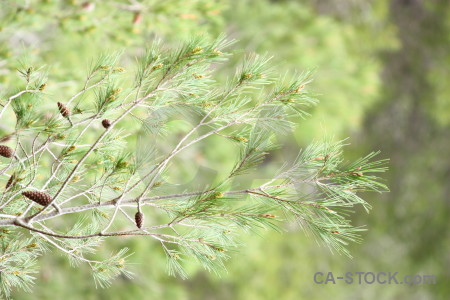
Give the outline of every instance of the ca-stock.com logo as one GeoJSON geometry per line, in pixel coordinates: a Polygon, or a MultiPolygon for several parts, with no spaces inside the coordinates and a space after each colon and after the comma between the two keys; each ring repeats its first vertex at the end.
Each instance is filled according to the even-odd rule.
{"type": "Polygon", "coordinates": [[[343,274],[335,274],[332,272],[316,272],[313,277],[314,283],[319,285],[348,284],[362,284],[401,285],[417,285],[436,284],[436,275],[425,275],[419,274],[399,276],[398,272],[347,272],[343,274]]]}

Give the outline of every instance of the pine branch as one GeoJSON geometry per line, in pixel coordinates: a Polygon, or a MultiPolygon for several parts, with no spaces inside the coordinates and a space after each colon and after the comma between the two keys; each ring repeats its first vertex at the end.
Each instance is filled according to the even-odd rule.
{"type": "MultiPolygon", "coordinates": [[[[232,79],[222,88],[214,81],[214,69],[229,56],[223,49],[231,44],[222,38],[212,42],[194,38],[175,50],[165,49],[157,42],[137,60],[136,72],[128,79],[117,54],[103,55],[92,63],[85,80],[69,95],[55,103],[48,100],[43,88],[31,90],[29,86],[43,86],[40,70],[24,66],[21,71],[25,87],[8,98],[0,113],[15,115],[17,120],[8,136],[11,147],[5,148],[0,173],[7,181],[0,198],[0,227],[17,232],[26,232],[39,239],[46,248],[60,251],[69,257],[72,264],[87,263],[91,268],[97,285],[106,287],[117,274],[132,275],[124,269],[125,250],[102,261],[89,258],[108,237],[145,236],[161,244],[167,256],[169,273],[184,276],[182,260],[191,256],[210,271],[218,272],[228,257],[227,251],[238,246],[233,233],[239,230],[280,229],[282,219],[280,215],[290,216],[325,244],[341,253],[350,255],[345,246],[350,242],[359,242],[359,228],[352,227],[347,216],[355,205],[371,206],[357,194],[362,191],[384,191],[388,189],[375,174],[386,171],[385,161],[375,161],[375,152],[352,163],[344,163],[342,156],[343,142],[314,143],[299,154],[296,161],[286,165],[260,185],[234,189],[230,181],[236,177],[246,178],[252,170],[258,170],[267,155],[281,146],[270,142],[278,135],[293,130],[292,116],[307,116],[306,108],[316,104],[307,91],[310,74],[301,74],[293,82],[272,84],[277,81],[271,74],[267,58],[254,56],[248,58],[232,79]],[[162,179],[168,171],[177,167],[172,164],[186,150],[196,151],[195,146],[207,144],[212,137],[235,141],[240,149],[236,163],[218,183],[213,181],[196,191],[168,192],[173,186],[162,179]],[[169,123],[175,116],[195,120],[191,129],[183,131],[172,147],[158,148],[172,132],[169,123]],[[143,155],[135,155],[129,145],[138,130],[140,125],[150,139],[138,139],[143,155]],[[255,89],[260,90],[260,96],[250,97],[255,89]],[[45,117],[44,110],[51,110],[53,115],[45,117]]],[[[11,266],[6,266],[7,282],[2,288],[6,292],[12,286],[27,286],[33,279],[21,273],[16,276],[11,266]]],[[[37,258],[42,252],[33,252],[28,258],[37,258]]],[[[24,239],[17,234],[16,243],[24,239]]]]}

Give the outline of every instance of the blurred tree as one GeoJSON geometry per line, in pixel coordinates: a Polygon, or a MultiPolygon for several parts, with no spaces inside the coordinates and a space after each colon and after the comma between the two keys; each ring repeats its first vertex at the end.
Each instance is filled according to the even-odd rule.
{"type": "Polygon", "coordinates": [[[0,10],[0,87],[4,84],[15,84],[11,80],[10,72],[15,72],[14,61],[27,59],[30,64],[37,57],[43,58],[52,69],[53,76],[60,80],[82,80],[84,75],[78,67],[104,51],[112,52],[127,47],[130,54],[142,50],[142,45],[163,36],[167,43],[176,41],[182,37],[200,35],[215,37],[221,32],[223,19],[220,12],[226,8],[226,0],[200,0],[184,1],[180,0],[160,1],[156,0],[134,1],[91,1],[69,0],[34,0],[26,1],[4,0],[0,10]]]}
{"type": "MultiPolygon", "coordinates": [[[[392,157],[392,170],[388,176],[392,192],[383,197],[396,203],[377,210],[378,218],[383,220],[385,228],[391,228],[389,236],[400,250],[402,260],[406,260],[408,272],[423,273],[433,271],[437,278],[437,286],[429,286],[429,297],[435,299],[447,299],[450,292],[448,281],[450,277],[450,234],[448,223],[450,216],[450,196],[448,182],[450,182],[450,159],[446,154],[450,152],[449,99],[446,82],[449,74],[448,64],[450,57],[448,49],[450,42],[450,3],[445,1],[397,0],[390,3],[390,18],[397,28],[400,45],[398,50],[381,53],[385,65],[382,75],[384,89],[381,95],[382,103],[368,114],[362,136],[366,137],[363,142],[369,146],[378,145],[385,155],[392,157]]],[[[385,259],[391,267],[396,260],[379,258],[381,264],[385,259]]],[[[413,296],[414,290],[410,293],[404,292],[411,299],[424,299],[413,296]]]]}

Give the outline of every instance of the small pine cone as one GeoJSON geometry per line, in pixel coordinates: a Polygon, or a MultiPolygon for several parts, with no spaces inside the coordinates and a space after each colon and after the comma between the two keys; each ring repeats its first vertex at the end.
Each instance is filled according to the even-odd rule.
{"type": "Polygon", "coordinates": [[[36,191],[26,191],[21,194],[23,195],[29,199],[43,206],[47,206],[52,200],[53,198],[48,194],[44,192],[36,191]]]}
{"type": "Polygon", "coordinates": [[[136,212],[135,217],[135,221],[136,225],[138,228],[142,228],[144,221],[144,215],[140,212],[136,212]]]}
{"type": "Polygon", "coordinates": [[[14,154],[14,153],[13,149],[9,147],[4,145],[0,145],[0,155],[4,157],[9,158],[13,156],[14,154]]]}
{"type": "Polygon", "coordinates": [[[59,102],[57,104],[60,112],[62,116],[66,118],[70,115],[70,111],[63,103],[59,102]]]}
{"type": "Polygon", "coordinates": [[[102,122],[102,126],[106,129],[110,127],[111,124],[109,120],[108,119],[104,119],[102,122]]]}
{"type": "Polygon", "coordinates": [[[15,179],[15,176],[16,175],[12,174],[9,179],[5,187],[5,191],[6,190],[11,186],[15,179]]]}

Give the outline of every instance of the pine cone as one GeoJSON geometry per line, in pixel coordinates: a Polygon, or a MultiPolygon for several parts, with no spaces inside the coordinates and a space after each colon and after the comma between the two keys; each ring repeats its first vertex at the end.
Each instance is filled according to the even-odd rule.
{"type": "Polygon", "coordinates": [[[135,221],[136,225],[138,228],[142,228],[144,221],[144,216],[141,212],[137,212],[135,215],[135,221]]]}
{"type": "Polygon", "coordinates": [[[102,122],[102,126],[106,129],[110,127],[111,124],[109,120],[108,119],[104,119],[102,122]]]}
{"type": "Polygon", "coordinates": [[[57,104],[60,112],[62,116],[66,118],[70,115],[70,111],[63,103],[59,102],[57,104]]]}
{"type": "Polygon", "coordinates": [[[52,200],[53,198],[48,194],[44,192],[36,191],[26,191],[21,194],[23,195],[29,199],[43,206],[47,206],[52,200]]]}
{"type": "Polygon", "coordinates": [[[6,190],[11,186],[15,179],[15,174],[12,174],[9,179],[5,187],[5,191],[6,190]]]}
{"type": "Polygon", "coordinates": [[[13,156],[14,154],[14,153],[13,149],[9,147],[4,145],[0,145],[0,154],[1,156],[9,158],[13,156]]]}

